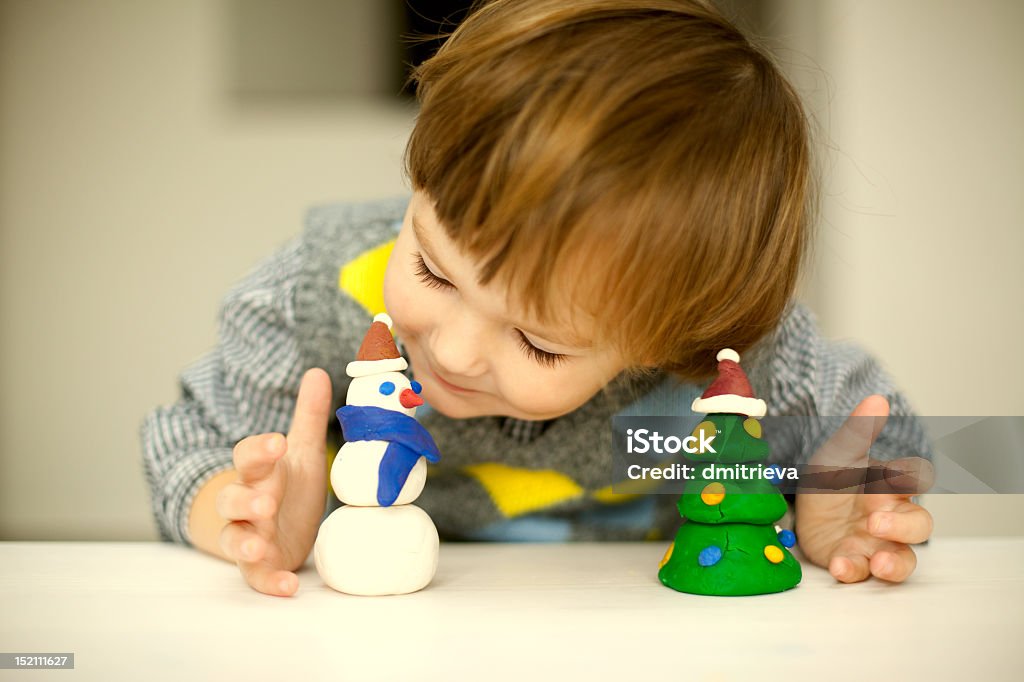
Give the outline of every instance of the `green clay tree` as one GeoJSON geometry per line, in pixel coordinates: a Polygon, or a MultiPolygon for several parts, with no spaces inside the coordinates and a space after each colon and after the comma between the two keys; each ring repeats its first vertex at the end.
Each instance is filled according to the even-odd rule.
{"type": "Polygon", "coordinates": [[[740,596],[780,592],[796,586],[802,578],[801,565],[788,550],[796,541],[791,530],[778,530],[774,524],[786,513],[786,500],[765,473],[770,446],[763,440],[759,418],[766,413],[764,402],[753,397],[747,377],[739,365],[739,356],[729,348],[718,353],[719,377],[693,404],[694,412],[706,413],[706,418],[694,430],[693,435],[713,443],[714,452],[695,453],[689,457],[696,467],[676,505],[684,521],[660,565],[659,578],[664,585],[681,592],[706,595],[740,596]]]}

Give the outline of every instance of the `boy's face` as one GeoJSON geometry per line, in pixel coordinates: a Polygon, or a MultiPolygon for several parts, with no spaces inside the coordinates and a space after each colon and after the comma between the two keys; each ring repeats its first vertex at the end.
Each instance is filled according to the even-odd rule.
{"type": "Polygon", "coordinates": [[[385,306],[394,323],[393,332],[404,345],[413,374],[423,388],[422,395],[430,406],[453,419],[497,414],[532,420],[553,418],[575,410],[626,367],[616,353],[570,342],[571,332],[588,339],[587,329],[544,327],[508,307],[504,290],[494,282],[483,288],[478,284],[475,262],[460,253],[437,220],[430,199],[421,192],[414,193],[386,271],[384,286],[385,306]]]}

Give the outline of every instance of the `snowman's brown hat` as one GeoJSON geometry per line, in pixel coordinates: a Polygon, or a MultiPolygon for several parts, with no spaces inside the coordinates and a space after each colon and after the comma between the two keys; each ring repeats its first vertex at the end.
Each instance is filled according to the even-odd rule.
{"type": "Polygon", "coordinates": [[[346,368],[346,374],[350,377],[354,378],[387,372],[400,372],[406,370],[408,365],[405,359],[401,357],[391,333],[392,319],[385,313],[380,313],[374,317],[373,321],[359,349],[356,360],[349,363],[346,368]]]}

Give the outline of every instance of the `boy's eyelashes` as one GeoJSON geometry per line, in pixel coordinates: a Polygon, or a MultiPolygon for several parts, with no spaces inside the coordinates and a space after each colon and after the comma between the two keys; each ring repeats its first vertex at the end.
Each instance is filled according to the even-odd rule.
{"type": "Polygon", "coordinates": [[[423,282],[429,287],[441,289],[455,288],[452,283],[436,275],[429,269],[420,253],[416,253],[415,257],[416,273],[419,278],[423,282]]]}
{"type": "MultiPolygon", "coordinates": [[[[566,357],[565,355],[548,352],[534,346],[520,330],[516,329],[520,347],[532,359],[544,365],[552,368],[558,366],[566,357]]],[[[431,271],[420,253],[415,253],[415,271],[420,280],[429,287],[445,290],[455,288],[452,283],[438,276],[431,271]]]]}
{"type": "Polygon", "coordinates": [[[567,357],[565,355],[552,353],[540,349],[532,345],[522,332],[517,329],[516,332],[519,338],[519,342],[520,346],[526,354],[536,361],[549,367],[555,367],[567,357]]]}

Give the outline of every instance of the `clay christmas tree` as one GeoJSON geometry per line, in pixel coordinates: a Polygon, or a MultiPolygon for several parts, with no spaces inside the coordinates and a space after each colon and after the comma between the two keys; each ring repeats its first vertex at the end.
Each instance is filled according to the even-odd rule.
{"type": "Polygon", "coordinates": [[[759,418],[766,414],[765,402],[754,397],[748,379],[739,364],[739,355],[730,348],[718,352],[719,378],[693,403],[692,410],[708,414],[693,432],[701,441],[712,438],[714,452],[690,454],[696,471],[687,482],[677,506],[684,521],[660,565],[659,578],[663,584],[681,592],[709,595],[738,596],[779,592],[798,585],[802,576],[800,564],[787,549],[795,544],[794,534],[773,524],[786,513],[786,500],[764,473],[769,447],[763,440],[759,418]]]}
{"type": "Polygon", "coordinates": [[[426,461],[437,462],[440,455],[430,435],[414,418],[416,407],[422,404],[419,384],[400,373],[409,366],[399,353],[390,332],[392,321],[386,314],[376,315],[354,361],[349,363],[345,372],[352,378],[347,395],[347,404],[337,411],[345,441],[331,467],[331,484],[339,500],[346,505],[334,511],[321,525],[314,548],[315,565],[323,580],[333,589],[350,594],[367,595],[403,594],[424,588],[432,579],[437,565],[439,541],[437,530],[427,513],[411,503],[422,493],[426,478],[426,461]]]}

